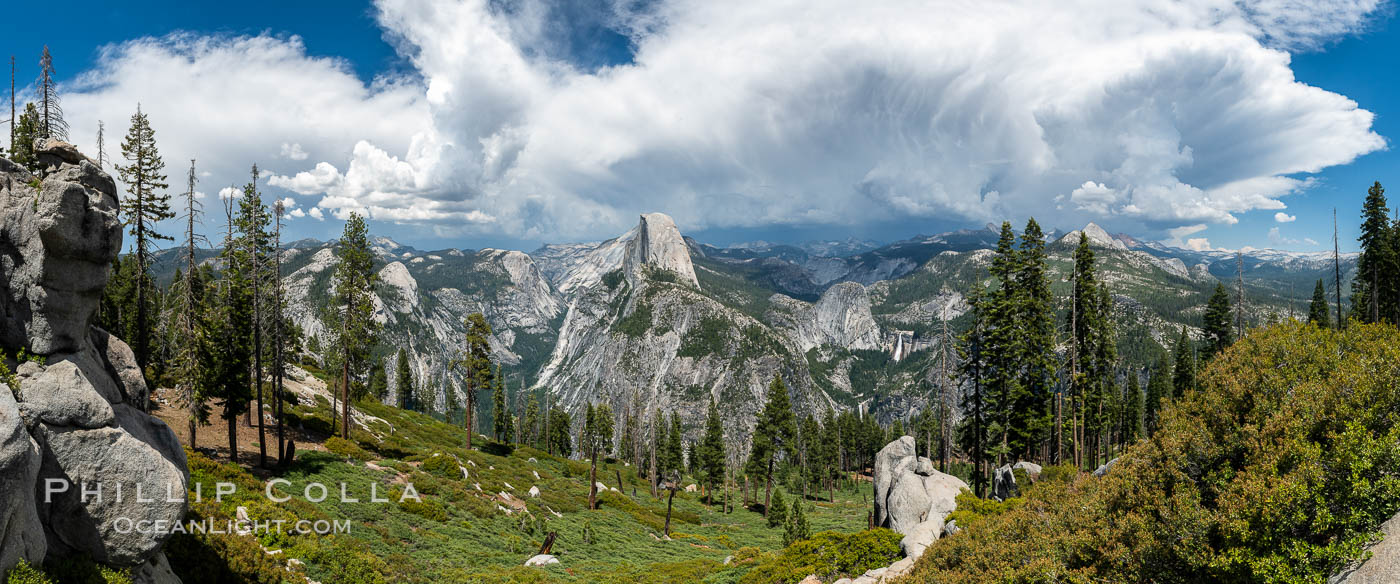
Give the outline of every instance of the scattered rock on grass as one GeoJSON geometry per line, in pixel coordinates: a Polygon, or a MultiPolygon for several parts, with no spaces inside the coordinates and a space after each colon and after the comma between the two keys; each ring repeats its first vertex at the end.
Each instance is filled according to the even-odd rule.
{"type": "Polygon", "coordinates": [[[532,557],[525,562],[523,566],[542,566],[560,563],[557,557],[549,554],[541,554],[532,557]]]}

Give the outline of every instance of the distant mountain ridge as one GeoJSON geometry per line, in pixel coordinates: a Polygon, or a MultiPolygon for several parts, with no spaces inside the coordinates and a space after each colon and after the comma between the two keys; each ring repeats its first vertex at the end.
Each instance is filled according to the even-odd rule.
{"type": "MultiPolygon", "coordinates": [[[[688,435],[697,435],[710,398],[721,404],[728,435],[736,442],[747,436],[773,375],[784,377],[798,412],[818,414],[829,408],[869,410],[887,421],[924,407],[942,339],[943,322],[955,336],[967,324],[965,293],[988,280],[986,270],[999,235],[999,226],[921,236],[870,248],[871,241],[819,242],[808,245],[748,244],[721,248],[687,238],[665,214],[646,214],[632,230],[603,242],[545,245],[531,252],[492,249],[423,251],[385,237],[372,238],[381,285],[376,301],[376,318],[384,324],[383,353],[407,349],[415,378],[437,408],[443,408],[448,391],[460,393],[460,379],[447,365],[462,348],[465,315],[481,311],[495,330],[490,342],[516,395],[533,392],[576,412],[591,402],[608,401],[616,413],[644,403],[644,418],[672,410],[680,413],[688,435]]],[[[1195,331],[1206,296],[1218,281],[1234,282],[1236,258],[1228,252],[1197,252],[1112,234],[1091,223],[1080,229],[1047,235],[1048,274],[1062,311],[1073,247],[1084,236],[1098,254],[1100,276],[1114,294],[1123,355],[1139,365],[1171,342],[1182,327],[1195,331]]],[[[1246,313],[1253,322],[1304,312],[1315,279],[1332,276],[1331,256],[1256,249],[1245,253],[1246,313]]],[[[283,264],[291,316],[312,336],[325,334],[318,315],[329,296],[335,242],[298,241],[288,245],[283,264]]],[[[174,249],[160,255],[156,267],[166,282],[177,264],[174,249]]],[[[201,250],[200,260],[217,262],[215,251],[201,250]]],[[[1355,256],[1346,255],[1342,269],[1351,271],[1355,256]]]]}

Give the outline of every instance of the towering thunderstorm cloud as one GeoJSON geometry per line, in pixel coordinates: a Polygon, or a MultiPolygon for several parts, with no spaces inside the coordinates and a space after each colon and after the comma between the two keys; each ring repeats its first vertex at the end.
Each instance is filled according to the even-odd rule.
{"type": "Polygon", "coordinates": [[[379,221],[421,222],[441,233],[494,232],[523,237],[597,237],[633,224],[639,211],[668,211],[687,229],[777,224],[857,223],[913,216],[979,221],[1037,215],[1052,225],[1102,217],[1152,230],[1235,222],[1241,212],[1285,209],[1283,197],[1309,186],[1308,175],[1386,146],[1372,128],[1373,116],[1349,98],[1295,81],[1289,59],[1363,29],[1380,8],[1377,1],[1136,0],[1092,2],[886,0],[882,2],[662,0],[636,8],[636,2],[594,3],[588,19],[556,3],[410,0],[378,0],[378,22],[413,70],[361,83],[345,62],[309,56],[298,37],[163,37],[112,45],[68,97],[75,130],[130,116],[120,108],[142,100],[172,154],[199,155],[215,186],[242,181],[247,161],[257,160],[275,172],[268,184],[294,192],[302,206],[339,216],[362,209],[379,221]],[[621,42],[578,42],[607,33],[621,42]]]}

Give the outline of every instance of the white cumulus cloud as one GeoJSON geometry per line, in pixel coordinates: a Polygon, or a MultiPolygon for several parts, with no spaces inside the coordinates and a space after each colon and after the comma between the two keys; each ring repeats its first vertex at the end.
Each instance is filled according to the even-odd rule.
{"type": "MultiPolygon", "coordinates": [[[[1373,115],[1345,96],[1296,81],[1290,67],[1291,52],[1316,49],[1367,26],[1379,0],[1125,0],[1120,2],[1004,0],[977,2],[890,0],[857,6],[839,0],[662,0],[639,9],[618,2],[607,21],[631,37],[633,61],[594,69],[559,52],[559,21],[546,3],[524,2],[509,11],[487,0],[376,0],[378,22],[415,71],[362,83],[342,61],[308,56],[299,38],[174,36],[113,45],[67,99],[77,140],[101,118],[111,127],[142,101],[169,159],[207,159],[214,183],[242,184],[250,162],[266,163],[270,186],[317,199],[307,214],[365,212],[373,219],[556,240],[611,235],[633,224],[638,211],[667,211],[686,229],[791,224],[847,224],[925,216],[980,222],[1037,215],[1046,224],[1077,224],[1088,218],[1154,228],[1235,223],[1242,212],[1284,210],[1282,198],[1309,187],[1307,176],[1386,146],[1372,129],[1373,115]]],[[[1167,235],[1181,246],[1210,246],[1181,232],[1167,235]]]]}
{"type": "Polygon", "coordinates": [[[306,160],[310,155],[302,149],[301,143],[284,143],[282,144],[280,156],[296,161],[306,160]]]}
{"type": "Polygon", "coordinates": [[[1279,223],[1287,223],[1291,222],[1296,221],[1297,217],[1294,215],[1289,215],[1283,212],[1279,212],[1274,215],[1275,221],[1279,223]]]}

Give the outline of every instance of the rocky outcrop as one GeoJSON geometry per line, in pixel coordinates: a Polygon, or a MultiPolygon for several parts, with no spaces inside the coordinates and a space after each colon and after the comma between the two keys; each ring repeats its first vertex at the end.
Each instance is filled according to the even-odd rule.
{"type": "Polygon", "coordinates": [[[1022,461],[1013,464],[1008,464],[993,470],[993,478],[991,496],[999,500],[1004,500],[1019,496],[1020,488],[1015,471],[1019,470],[1023,472],[1029,482],[1037,480],[1042,470],[1041,466],[1033,463],[1022,461]]]}
{"type": "Polygon", "coordinates": [[[1118,462],[1119,458],[1114,458],[1097,468],[1092,472],[1092,476],[1097,477],[1102,477],[1108,475],[1112,469],[1118,462]]]}
{"type": "Polygon", "coordinates": [[[32,561],[46,556],[47,544],[39,519],[35,496],[35,488],[41,461],[39,446],[27,432],[19,414],[19,409],[10,389],[0,383],[0,574],[24,559],[32,561]]]}
{"type": "Polygon", "coordinates": [[[904,436],[886,445],[876,456],[874,473],[874,492],[876,525],[889,528],[906,536],[901,541],[901,547],[908,558],[917,559],[929,545],[942,536],[946,518],[956,507],[956,496],[968,486],[960,479],[937,471],[929,459],[917,456],[913,437],[904,436]]]}
{"type": "Polygon", "coordinates": [[[659,212],[640,215],[640,221],[625,249],[623,263],[624,268],[629,280],[634,283],[643,266],[673,272],[681,283],[687,283],[698,288],[699,284],[691,261],[689,248],[672,218],[659,212]]]}
{"type": "Polygon", "coordinates": [[[69,149],[46,149],[43,159],[60,163],[34,188],[38,178],[7,160],[0,160],[0,276],[8,284],[0,297],[0,345],[12,349],[24,348],[39,355],[81,351],[86,339],[91,314],[99,302],[113,257],[119,252],[121,237],[113,179],[82,157],[74,157],[69,149]]]}
{"type": "Polygon", "coordinates": [[[161,521],[167,524],[184,518],[187,469],[184,452],[171,429],[145,412],[149,392],[129,346],[90,324],[120,245],[116,190],[112,179],[70,145],[50,140],[38,153],[45,170],[42,180],[0,158],[0,277],[7,291],[0,297],[0,345],[11,356],[21,349],[39,357],[16,365],[17,386],[0,391],[0,573],[21,559],[37,564],[49,556],[82,555],[116,566],[137,568],[138,581],[176,581],[159,552],[167,535],[155,530],[132,529],[128,522],[161,521]]]}
{"type": "Polygon", "coordinates": [[[1081,236],[1087,237],[1089,242],[1090,246],[1126,251],[1128,247],[1123,242],[1115,238],[1101,227],[1091,222],[1082,229],[1069,232],[1059,240],[1070,245],[1078,245],[1081,236]]]}
{"type": "Polygon", "coordinates": [[[880,350],[884,341],[883,334],[871,311],[871,300],[864,285],[852,282],[845,282],[829,288],[813,305],[781,294],[775,294],[770,298],[771,308],[765,318],[789,337],[797,348],[803,353],[815,347],[832,346],[855,350],[880,350]]]}
{"type": "Polygon", "coordinates": [[[1369,547],[1370,557],[1363,561],[1355,563],[1328,579],[1328,584],[1385,584],[1400,582],[1400,515],[1396,515],[1380,526],[1382,540],[1369,547]]]}

